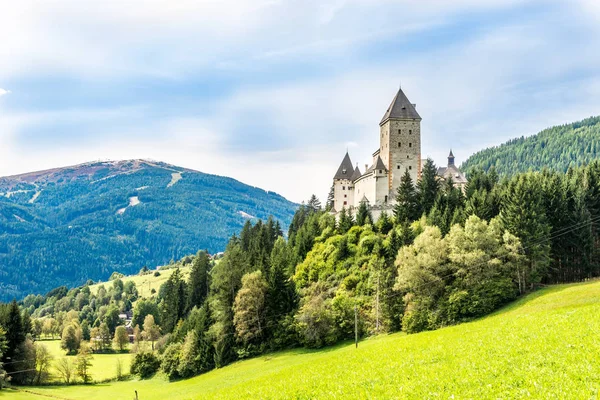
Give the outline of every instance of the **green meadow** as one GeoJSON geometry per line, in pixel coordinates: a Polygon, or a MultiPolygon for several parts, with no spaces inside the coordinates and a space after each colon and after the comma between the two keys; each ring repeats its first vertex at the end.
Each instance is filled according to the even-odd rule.
{"type": "MultiPolygon", "coordinates": [[[[131,363],[132,355],[128,353],[110,353],[106,354],[94,354],[93,357],[91,371],[90,375],[94,381],[99,382],[117,378],[117,364],[120,360],[123,375],[128,375],[131,363]]],[[[52,366],[49,371],[50,375],[50,382],[63,382],[56,369],[56,365],[60,359],[66,358],[73,362],[77,359],[75,355],[66,355],[66,352],[60,348],[60,340],[39,341],[38,343],[46,347],[52,355],[54,359],[52,366]]]]}
{"type": "MultiPolygon", "coordinates": [[[[152,290],[158,293],[160,286],[168,280],[168,279],[177,268],[170,268],[168,269],[164,269],[158,270],[160,276],[153,276],[156,271],[152,270],[150,273],[143,275],[137,275],[125,276],[121,279],[124,283],[131,281],[134,283],[138,291],[139,296],[143,298],[148,298],[152,296],[152,290]]],[[[93,294],[97,294],[98,289],[103,286],[107,289],[113,285],[112,280],[107,282],[101,282],[90,286],[90,290],[93,294]]],[[[182,274],[185,279],[189,278],[190,266],[184,266],[180,268],[182,274]]]]}
{"type": "Polygon", "coordinates": [[[0,397],[14,400],[51,398],[70,399],[132,399],[137,389],[140,400],[165,399],[356,399],[368,398],[387,399],[393,398],[424,399],[434,398],[509,399],[531,398],[544,399],[597,399],[600,391],[600,280],[589,283],[553,286],[534,293],[483,319],[433,331],[410,335],[399,334],[385,335],[361,341],[357,350],[352,342],[315,351],[300,349],[281,352],[237,363],[191,379],[170,383],[161,375],[145,381],[133,380],[84,386],[26,388],[29,392],[0,390],[0,397]]]}

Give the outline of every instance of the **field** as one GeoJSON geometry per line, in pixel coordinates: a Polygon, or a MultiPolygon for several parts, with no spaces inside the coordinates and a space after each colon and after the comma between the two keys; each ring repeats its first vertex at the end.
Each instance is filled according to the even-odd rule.
{"type": "Polygon", "coordinates": [[[132,399],[137,389],[140,400],[163,399],[285,399],[408,398],[413,399],[436,398],[479,398],[597,399],[600,387],[600,280],[590,283],[549,287],[532,294],[488,317],[469,323],[414,335],[393,334],[362,341],[356,350],[352,342],[317,351],[301,350],[287,351],[237,363],[192,379],[169,383],[161,376],[145,381],[136,380],[89,386],[51,387],[31,388],[29,393],[0,391],[0,398],[21,399],[42,399],[47,396],[65,399],[132,399]]]}
{"type": "MultiPolygon", "coordinates": [[[[153,288],[157,292],[162,284],[166,282],[171,275],[175,271],[175,267],[170,269],[163,269],[159,271],[160,275],[158,276],[154,276],[155,271],[151,271],[149,274],[143,275],[136,275],[126,276],[120,279],[124,282],[133,281],[138,291],[139,296],[145,298],[150,297],[153,288]]],[[[102,282],[89,286],[92,293],[97,294],[98,289],[102,284],[107,289],[112,285],[112,281],[102,282]]],[[[185,279],[189,278],[190,266],[185,266],[180,268],[180,270],[185,279]]]]}
{"type": "MultiPolygon", "coordinates": [[[[132,355],[128,353],[118,353],[116,354],[94,354],[93,357],[91,371],[91,376],[94,381],[104,381],[116,378],[117,359],[121,361],[123,374],[129,374],[129,371],[132,355]]],[[[74,356],[67,356],[65,351],[60,348],[60,340],[51,340],[38,342],[47,347],[54,359],[52,368],[49,370],[50,374],[50,382],[62,382],[61,378],[56,371],[55,366],[60,359],[67,358],[73,361],[77,358],[74,356]]]]}

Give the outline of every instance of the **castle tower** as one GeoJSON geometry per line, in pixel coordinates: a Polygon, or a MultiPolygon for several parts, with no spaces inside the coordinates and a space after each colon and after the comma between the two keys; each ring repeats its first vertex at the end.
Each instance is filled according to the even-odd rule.
{"type": "Polygon", "coordinates": [[[347,151],[333,179],[334,193],[334,203],[333,207],[335,211],[340,211],[344,208],[349,209],[354,204],[354,193],[352,181],[355,174],[358,168],[354,168],[347,151]]]}
{"type": "Polygon", "coordinates": [[[420,126],[421,118],[416,110],[416,104],[412,104],[400,88],[380,122],[380,143],[379,154],[388,171],[388,185],[390,193],[393,197],[407,168],[415,184],[420,177],[421,165],[421,137],[420,126]]]}

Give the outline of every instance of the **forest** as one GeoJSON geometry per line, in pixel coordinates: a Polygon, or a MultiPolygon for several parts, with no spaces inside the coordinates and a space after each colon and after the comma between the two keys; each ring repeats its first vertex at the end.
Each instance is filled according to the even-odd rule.
{"type": "Polygon", "coordinates": [[[247,185],[230,178],[206,174],[174,166],[138,161],[123,161],[116,163],[98,163],[60,169],[31,183],[0,177],[0,266],[0,302],[23,297],[31,293],[42,294],[59,285],[78,286],[89,280],[107,279],[115,270],[127,274],[134,274],[144,265],[153,268],[194,253],[199,249],[206,249],[214,253],[224,250],[231,235],[240,231],[247,219],[239,212],[265,219],[272,214],[286,226],[290,222],[297,205],[274,193],[247,185]],[[182,177],[176,184],[169,186],[173,171],[181,171],[182,177]],[[139,199],[139,204],[133,207],[126,207],[133,196],[139,199]],[[32,201],[37,189],[39,195],[32,201]]]}
{"type": "Polygon", "coordinates": [[[520,172],[535,171],[540,171],[546,168],[557,172],[567,172],[569,168],[573,168],[589,164],[600,156],[600,117],[592,117],[581,121],[549,128],[531,136],[513,139],[503,144],[482,150],[469,157],[461,166],[461,170],[469,174],[477,169],[488,170],[493,167],[500,177],[511,176],[520,172]]]}
{"type": "MultiPolygon", "coordinates": [[[[297,347],[318,348],[354,338],[356,328],[359,338],[399,330],[409,333],[431,330],[485,316],[507,303],[546,284],[583,281],[600,275],[599,235],[600,213],[600,161],[563,172],[550,171],[518,173],[501,179],[495,171],[473,170],[464,193],[450,181],[439,181],[433,161],[427,160],[416,185],[406,170],[396,196],[397,203],[393,211],[375,221],[364,202],[355,214],[342,210],[337,219],[313,196],[295,212],[285,240],[281,225],[273,219],[246,223],[239,234],[231,236],[223,258],[213,261],[204,250],[180,261],[166,282],[150,297],[140,298],[134,284],[124,284],[119,275],[93,293],[89,283],[77,288],[58,287],[44,295],[31,295],[0,307],[3,378],[15,384],[41,383],[44,375],[43,343],[35,340],[45,335],[60,335],[65,350],[76,354],[77,382],[89,382],[85,371],[86,357],[95,352],[113,351],[125,339],[119,313],[131,311],[134,343],[130,374],[145,378],[160,372],[172,380],[191,377],[236,361],[275,350],[297,347]],[[185,279],[178,265],[191,265],[189,278],[185,279]]],[[[139,274],[153,273],[143,268],[139,274]]]]}

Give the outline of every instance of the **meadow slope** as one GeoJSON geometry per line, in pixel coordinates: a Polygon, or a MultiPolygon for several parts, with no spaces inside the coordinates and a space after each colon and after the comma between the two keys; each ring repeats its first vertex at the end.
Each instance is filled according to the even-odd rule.
{"type": "Polygon", "coordinates": [[[42,399],[48,396],[64,399],[132,399],[137,389],[140,400],[163,399],[230,399],[251,398],[279,399],[412,398],[504,398],[585,399],[598,398],[600,387],[600,280],[589,283],[553,286],[532,294],[488,317],[472,322],[414,335],[393,334],[362,341],[357,349],[350,343],[316,351],[300,350],[287,351],[237,363],[192,379],[170,383],[160,376],[146,381],[127,381],[90,386],[50,387],[31,388],[29,393],[0,391],[0,399],[42,399]]]}

